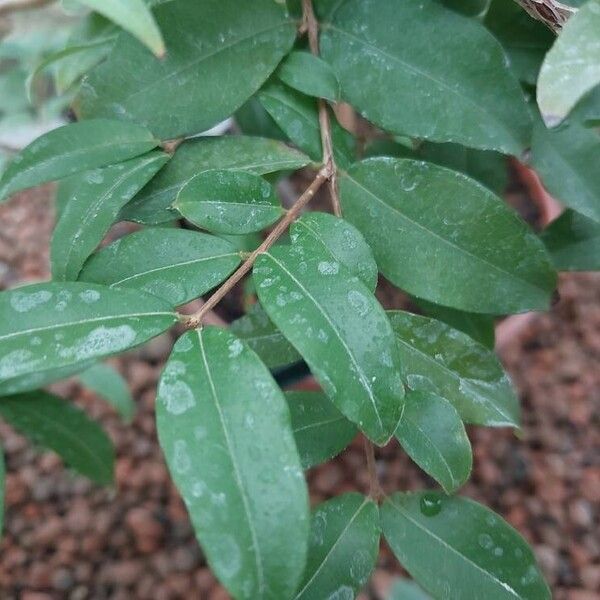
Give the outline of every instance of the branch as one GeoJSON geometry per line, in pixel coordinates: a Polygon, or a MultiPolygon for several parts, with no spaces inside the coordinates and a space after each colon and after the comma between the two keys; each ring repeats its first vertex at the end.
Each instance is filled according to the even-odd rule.
{"type": "MultiPolygon", "coordinates": [[[[329,168],[331,173],[329,180],[329,186],[333,207],[333,211],[336,216],[341,216],[341,207],[338,190],[337,177],[337,171],[334,159],[330,117],[326,102],[322,99],[318,99],[319,120],[323,157],[323,164],[329,168]]],[[[319,51],[318,30],[319,26],[313,10],[312,0],[303,0],[303,19],[305,28],[308,33],[309,45],[313,55],[319,56],[319,51]]]]}
{"type": "Polygon", "coordinates": [[[0,18],[16,12],[20,12],[34,9],[41,8],[54,2],[56,0],[18,0],[1,5],[0,6],[0,18]]]}
{"type": "Polygon", "coordinates": [[[378,478],[373,444],[364,436],[364,447],[367,464],[367,468],[369,476],[369,483],[370,487],[369,492],[370,497],[377,502],[384,496],[383,492],[378,478]]]}
{"type": "Polygon", "coordinates": [[[225,296],[251,269],[258,256],[268,250],[287,229],[290,224],[297,218],[304,207],[313,197],[318,190],[331,176],[331,167],[326,165],[318,172],[316,177],[310,185],[291,208],[279,222],[258,248],[254,250],[236,272],[227,279],[223,284],[205,303],[198,311],[189,317],[183,319],[186,326],[191,329],[200,326],[204,318],[225,296]]]}

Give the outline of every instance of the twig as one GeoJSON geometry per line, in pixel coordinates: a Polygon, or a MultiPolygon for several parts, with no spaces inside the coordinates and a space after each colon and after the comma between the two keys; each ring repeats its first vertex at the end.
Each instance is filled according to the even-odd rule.
{"type": "Polygon", "coordinates": [[[20,12],[34,9],[41,8],[54,2],[56,0],[20,0],[0,5],[0,18],[16,12],[20,12]]]}
{"type": "MultiPolygon", "coordinates": [[[[339,197],[337,177],[337,171],[334,158],[332,141],[330,117],[325,99],[318,99],[319,120],[323,157],[323,164],[330,167],[331,172],[331,176],[329,180],[329,187],[332,201],[333,211],[336,216],[341,216],[341,206],[339,197]]],[[[303,0],[303,19],[308,36],[309,42],[309,46],[313,55],[319,56],[319,51],[318,30],[319,26],[313,10],[312,0],[303,0]]]]}
{"type": "Polygon", "coordinates": [[[383,497],[383,492],[378,478],[373,444],[364,436],[364,447],[367,464],[367,469],[369,476],[369,495],[373,500],[378,501],[383,497]]]}
{"type": "Polygon", "coordinates": [[[204,318],[224,297],[251,269],[258,256],[268,250],[275,241],[286,231],[288,227],[298,216],[303,208],[313,197],[318,190],[331,176],[331,166],[325,165],[318,173],[314,180],[296,202],[278,223],[258,248],[254,250],[246,260],[205,303],[198,311],[189,317],[182,319],[188,328],[195,328],[201,325],[204,318]]]}

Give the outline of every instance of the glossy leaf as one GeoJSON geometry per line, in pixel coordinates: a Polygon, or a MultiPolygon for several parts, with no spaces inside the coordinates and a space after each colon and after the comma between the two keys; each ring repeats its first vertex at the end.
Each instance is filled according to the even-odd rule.
{"type": "Polygon", "coordinates": [[[152,15],[151,11],[142,0],[77,0],[94,11],[101,14],[130,33],[151,50],[157,57],[163,57],[166,51],[165,45],[158,27],[152,15]]]}
{"type": "Polygon", "coordinates": [[[341,414],[325,394],[317,392],[289,391],[285,394],[290,409],[293,432],[303,468],[306,469],[327,461],[337,455],[350,443],[357,433],[357,428],[341,414]]]}
{"type": "Polygon", "coordinates": [[[138,289],[162,298],[174,306],[179,306],[199,297],[223,281],[241,263],[240,255],[229,242],[220,238],[199,232],[180,229],[148,228],[123,237],[91,256],[79,276],[80,280],[98,283],[113,287],[122,287],[138,289]]]}
{"type": "Polygon", "coordinates": [[[389,595],[388,600],[431,600],[431,597],[424,592],[416,583],[410,580],[399,578],[395,580],[389,595]]]}
{"type": "Polygon", "coordinates": [[[510,67],[519,79],[531,85],[535,84],[545,55],[555,40],[555,34],[541,22],[534,19],[516,2],[506,2],[506,0],[493,0],[485,19],[485,24],[488,28],[501,43],[510,60],[510,67]]]}
{"type": "Polygon", "coordinates": [[[403,373],[409,389],[436,393],[451,402],[465,421],[476,424],[492,426],[519,426],[519,404],[508,377],[504,372],[498,360],[492,352],[466,335],[440,321],[401,311],[389,311],[388,315],[397,338],[403,373]]]}
{"type": "Polygon", "coordinates": [[[103,398],[116,409],[121,416],[128,422],[132,421],[135,410],[135,405],[130,391],[127,382],[117,370],[106,364],[98,363],[78,375],[78,378],[85,387],[103,398]]]}
{"type": "Polygon", "coordinates": [[[120,36],[106,61],[94,69],[84,81],[77,104],[80,114],[87,119],[101,116],[129,120],[145,125],[162,139],[171,139],[204,131],[212,127],[235,112],[266,80],[292,45],[295,37],[295,23],[286,13],[283,6],[271,0],[255,0],[251,3],[241,3],[237,0],[180,0],[159,4],[154,10],[154,16],[168,49],[165,59],[157,60],[131,36],[124,34],[120,36]]]}
{"type": "Polygon", "coordinates": [[[308,494],[290,424],[290,417],[283,395],[267,369],[245,343],[223,329],[206,328],[187,332],[177,343],[161,377],[157,401],[157,423],[159,438],[172,476],[187,506],[197,536],[212,569],[235,599],[264,599],[275,600],[291,596],[299,581],[306,558],[308,526],[308,494]]]}
{"type": "Polygon", "coordinates": [[[437,0],[449,8],[466,16],[480,19],[484,17],[490,5],[490,0],[437,0]]]}
{"type": "Polygon", "coordinates": [[[325,392],[344,415],[359,426],[374,442],[381,444],[386,443],[395,430],[402,406],[403,390],[397,367],[397,351],[393,333],[386,315],[370,291],[326,250],[315,245],[308,239],[298,241],[291,247],[275,247],[260,256],[254,268],[254,278],[260,301],[270,318],[301,354],[325,392]]]}
{"type": "Polygon", "coordinates": [[[115,454],[111,441],[98,424],[90,419],[82,410],[62,399],[41,390],[0,398],[0,416],[8,422],[24,435],[39,444],[56,452],[70,467],[99,484],[110,484],[113,480],[115,454]]]}
{"type": "Polygon", "coordinates": [[[311,162],[307,156],[277,141],[260,138],[240,136],[224,136],[222,137],[207,137],[186,141],[179,147],[168,164],[136,197],[122,212],[122,218],[146,224],[154,224],[166,222],[177,218],[177,213],[170,208],[182,187],[197,174],[213,169],[230,169],[241,170],[260,175],[282,171],[299,169],[311,162]]]}
{"type": "Polygon", "coordinates": [[[87,283],[62,282],[58,283],[49,282],[26,286],[0,293],[0,345],[3,351],[0,360],[0,394],[10,394],[33,389],[83,370],[100,358],[121,352],[141,344],[163,332],[177,321],[177,317],[170,309],[170,305],[155,297],[135,290],[114,290],[87,283]]]}
{"type": "MultiPolygon", "coordinates": [[[[258,99],[277,124],[285,133],[291,141],[314,160],[318,162],[322,161],[322,148],[318,114],[317,103],[315,99],[299,93],[292,89],[282,85],[272,83],[261,90],[258,99]]],[[[340,167],[345,168],[354,161],[355,149],[354,141],[351,135],[338,124],[334,116],[330,115],[333,148],[336,162],[340,167]]]]}
{"type": "Polygon", "coordinates": [[[495,320],[493,316],[461,311],[439,305],[419,299],[415,299],[415,303],[428,316],[444,322],[451,327],[460,331],[466,334],[473,339],[491,350],[495,348],[495,320]]]}
{"type": "Polygon", "coordinates": [[[550,127],[556,126],[563,120],[582,97],[600,83],[600,0],[588,0],[565,24],[553,46],[544,59],[538,80],[537,99],[544,122],[550,127]]]}
{"type": "Polygon", "coordinates": [[[0,201],[15,192],[43,183],[60,179],[76,173],[116,163],[143,154],[155,147],[158,143],[146,129],[138,125],[100,119],[66,125],[53,130],[39,137],[15,157],[0,179],[0,201]]]}
{"type": "Polygon", "coordinates": [[[301,356],[297,351],[271,321],[260,305],[256,303],[248,310],[247,314],[231,323],[230,330],[250,347],[270,369],[277,369],[301,361],[301,356]]]}
{"type": "Polygon", "coordinates": [[[427,392],[414,391],[407,394],[403,414],[395,435],[408,455],[427,473],[441,484],[446,493],[453,493],[468,480],[472,466],[472,453],[470,443],[460,416],[454,407],[446,400],[438,395],[427,392]]]}
{"type": "Polygon", "coordinates": [[[583,271],[600,270],[600,224],[572,210],[567,210],[547,227],[541,234],[541,238],[549,251],[556,268],[561,271],[583,271]]]}
{"type": "Polygon", "coordinates": [[[291,231],[292,240],[300,240],[307,244],[317,244],[329,253],[332,259],[343,265],[363,282],[367,288],[374,292],[377,285],[378,277],[377,267],[370,248],[359,231],[352,225],[346,221],[327,213],[315,212],[307,212],[292,224],[291,231]]]}
{"type": "Polygon", "coordinates": [[[264,108],[255,96],[248,100],[235,114],[235,121],[243,134],[250,136],[257,136],[286,141],[287,137],[264,108]]]}
{"type": "Polygon", "coordinates": [[[536,171],[540,176],[546,189],[558,200],[569,207],[600,223],[600,171],[597,158],[600,152],[600,138],[597,133],[575,122],[556,130],[548,130],[538,118],[534,130],[531,161],[536,171]]]}
{"type": "Polygon", "coordinates": [[[238,170],[215,170],[203,172],[194,177],[181,189],[173,206],[186,219],[200,227],[216,233],[233,234],[245,234],[261,230],[279,219],[283,213],[280,202],[272,186],[258,175],[238,170]]]}
{"type": "Polygon", "coordinates": [[[550,592],[535,561],[533,553],[519,533],[489,509],[473,501],[459,497],[448,497],[440,493],[420,492],[403,494],[397,493],[388,498],[381,508],[382,527],[385,537],[397,558],[416,581],[436,598],[470,600],[478,600],[482,598],[542,600],[550,599],[550,592]]]}
{"type": "Polygon", "coordinates": [[[321,37],[321,54],[330,63],[340,83],[342,97],[359,110],[364,117],[389,132],[437,141],[452,141],[474,147],[518,155],[527,147],[530,135],[530,122],[525,102],[517,81],[510,71],[501,46],[485,28],[475,20],[461,16],[431,0],[419,2],[381,2],[376,4],[359,0],[350,0],[339,4],[321,37]]]}
{"type": "Polygon", "coordinates": [[[64,206],[52,237],[51,248],[51,263],[53,280],[76,280],[86,260],[103,239],[117,219],[121,209],[162,167],[170,157],[162,152],[154,152],[147,155],[132,159],[126,162],[91,171],[77,176],[77,181],[68,182],[73,194],[64,206]]]}
{"type": "Polygon", "coordinates": [[[295,596],[295,600],[322,600],[326,598],[354,599],[355,595],[367,582],[376,562],[379,549],[380,529],[378,508],[373,501],[357,493],[348,493],[332,499],[317,506],[312,513],[310,542],[307,565],[302,582],[295,596]]]}
{"type": "Polygon", "coordinates": [[[392,283],[418,297],[465,311],[498,314],[547,308],[557,280],[547,253],[537,237],[511,208],[487,189],[463,174],[430,164],[406,159],[379,158],[366,160],[356,164],[341,176],[340,189],[344,216],[360,230],[373,250],[379,269],[392,283]]]}
{"type": "Polygon", "coordinates": [[[294,51],[288,55],[277,70],[277,76],[289,86],[305,94],[319,98],[323,98],[333,101],[339,100],[339,83],[330,66],[320,58],[308,52],[300,51],[294,51]]]}

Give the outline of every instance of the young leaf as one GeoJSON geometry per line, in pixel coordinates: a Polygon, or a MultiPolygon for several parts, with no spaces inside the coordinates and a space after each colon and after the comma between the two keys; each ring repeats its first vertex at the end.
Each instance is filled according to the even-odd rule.
{"type": "Polygon", "coordinates": [[[9,394],[33,389],[85,369],[100,358],[121,352],[138,345],[163,332],[177,321],[177,317],[165,302],[153,296],[134,290],[114,290],[92,284],[71,282],[57,283],[50,282],[26,286],[0,293],[0,344],[3,350],[0,360],[0,394],[9,394]]]}
{"type": "Polygon", "coordinates": [[[542,116],[547,126],[554,127],[560,123],[583,96],[600,83],[600,0],[588,0],[567,22],[543,62],[538,81],[537,98],[542,116]]]}
{"type": "Polygon", "coordinates": [[[585,271],[600,270],[600,224],[572,210],[567,210],[542,232],[540,237],[549,251],[555,266],[560,271],[585,271]]]}
{"type": "Polygon", "coordinates": [[[177,218],[177,213],[170,208],[182,187],[197,174],[213,169],[228,169],[241,170],[260,175],[289,170],[296,170],[311,162],[307,156],[277,141],[245,136],[224,136],[200,138],[186,141],[177,150],[168,164],[122,211],[122,218],[145,224],[156,224],[170,221],[177,218]]]}
{"type": "Polygon", "coordinates": [[[229,116],[260,88],[293,44],[297,25],[281,5],[271,0],[255,0],[250,3],[241,3],[237,0],[179,0],[160,4],[154,9],[154,16],[169,51],[163,60],[157,60],[131,36],[124,34],[120,36],[106,61],[94,69],[84,81],[77,103],[80,114],[86,118],[104,116],[134,121],[145,125],[162,139],[171,139],[201,132],[212,127],[229,116]]]}
{"type": "MultiPolygon", "coordinates": [[[[283,85],[271,83],[260,91],[258,99],[277,124],[285,133],[294,144],[316,161],[322,161],[322,148],[317,103],[315,99],[299,93],[283,85]]],[[[340,167],[345,168],[354,161],[355,153],[355,146],[353,137],[339,125],[333,116],[330,116],[331,122],[333,148],[336,162],[340,167]]]]}
{"type": "Polygon", "coordinates": [[[78,375],[81,384],[103,398],[116,409],[126,422],[130,422],[133,418],[135,410],[135,405],[126,381],[120,373],[112,367],[106,364],[98,363],[78,375]]]}
{"type": "Polygon", "coordinates": [[[337,455],[350,443],[357,433],[357,428],[341,414],[329,399],[324,394],[317,392],[290,391],[285,393],[291,415],[293,432],[303,468],[306,469],[327,461],[337,455]]]}
{"type": "Polygon", "coordinates": [[[431,600],[431,597],[424,592],[416,583],[410,580],[398,578],[393,585],[388,600],[431,600]]]}
{"type": "Polygon", "coordinates": [[[14,158],[0,179],[0,201],[15,192],[43,183],[60,179],[76,173],[116,163],[143,154],[159,144],[146,129],[138,125],[103,119],[97,119],[62,126],[39,137],[14,158]]]}
{"type": "Polygon", "coordinates": [[[162,36],[149,8],[145,5],[143,0],[77,0],[109,19],[130,33],[145,45],[158,57],[163,57],[166,51],[162,36]]]}
{"type": "Polygon", "coordinates": [[[302,51],[294,51],[288,55],[279,67],[276,74],[285,84],[305,94],[319,98],[324,98],[334,102],[339,99],[339,83],[330,66],[320,58],[308,52],[302,51]]]}
{"type": "Polygon", "coordinates": [[[533,554],[522,537],[500,517],[487,508],[466,498],[445,496],[439,492],[397,493],[388,498],[381,508],[381,521],[384,535],[397,558],[415,580],[436,598],[460,598],[464,600],[478,600],[482,598],[543,600],[550,599],[550,592],[537,565],[533,554]]]}
{"type": "Polygon", "coordinates": [[[261,303],[270,318],[302,355],[326,393],[345,416],[357,424],[376,443],[384,445],[395,431],[400,414],[404,394],[398,371],[396,342],[386,315],[370,291],[326,250],[313,244],[310,238],[299,240],[291,247],[275,247],[260,256],[254,268],[254,278],[261,303]]]}
{"type": "Polygon", "coordinates": [[[407,394],[403,413],[395,435],[407,453],[423,470],[440,483],[446,493],[453,493],[468,480],[472,466],[472,451],[464,426],[456,409],[446,400],[438,395],[427,392],[412,391],[407,394]]]}
{"type": "Polygon", "coordinates": [[[66,401],[41,390],[0,398],[0,416],[8,422],[24,435],[37,443],[54,451],[64,460],[67,465],[99,484],[109,484],[113,482],[114,460],[114,449],[110,440],[98,424],[90,419],[83,411],[66,401]]]}
{"type": "Polygon", "coordinates": [[[240,599],[273,600],[290,597],[298,585],[306,558],[308,529],[308,495],[290,424],[290,417],[283,395],[266,368],[243,342],[225,330],[210,327],[188,332],[177,343],[161,377],[156,408],[159,439],[172,476],[186,504],[199,541],[214,572],[234,598],[240,599]]]}
{"type": "Polygon", "coordinates": [[[451,402],[464,420],[475,424],[493,426],[519,426],[519,403],[508,377],[493,353],[466,335],[439,321],[401,311],[389,311],[388,315],[397,338],[402,368],[408,387],[412,389],[436,393],[451,402]]]}
{"type": "Polygon", "coordinates": [[[214,170],[204,172],[194,177],[181,189],[173,206],[186,219],[198,226],[213,232],[238,235],[258,231],[273,223],[282,216],[283,210],[272,186],[258,175],[238,170],[214,170]]]}
{"type": "Polygon", "coordinates": [[[557,130],[548,130],[538,117],[535,124],[532,147],[531,163],[541,178],[547,190],[557,199],[569,207],[600,223],[600,169],[598,169],[597,158],[600,154],[600,138],[597,133],[573,121],[557,130]]]}
{"type": "Polygon", "coordinates": [[[340,187],[344,216],[360,230],[373,250],[379,269],[392,283],[418,297],[458,309],[474,312],[498,314],[548,308],[557,278],[543,244],[513,210],[487,189],[465,175],[432,164],[406,159],[379,158],[365,160],[355,165],[342,175],[340,187]]]}
{"type": "Polygon", "coordinates": [[[126,162],[95,170],[76,176],[78,180],[69,182],[73,194],[64,207],[52,237],[51,248],[51,262],[53,280],[76,280],[86,260],[103,239],[116,220],[122,207],[153,177],[168,160],[169,156],[162,152],[154,152],[147,155],[132,159],[126,162]]]}
{"type": "Polygon", "coordinates": [[[113,287],[124,287],[138,289],[162,298],[174,306],[179,306],[199,297],[223,281],[241,263],[240,255],[228,241],[203,233],[180,229],[148,228],[123,237],[92,255],[79,275],[80,280],[98,283],[113,287]]]}
{"type": "Polygon", "coordinates": [[[360,0],[350,0],[340,4],[333,14],[331,23],[325,24],[321,42],[322,56],[332,67],[341,85],[341,96],[360,111],[363,116],[389,132],[437,141],[451,141],[478,148],[495,150],[518,155],[528,146],[531,127],[523,93],[509,69],[501,46],[480,23],[452,12],[432,0],[399,3],[392,0],[379,1],[376,9],[360,0]]]}
{"type": "Polygon", "coordinates": [[[375,565],[379,549],[380,531],[378,507],[373,501],[357,493],[348,493],[323,503],[316,507],[312,514],[310,542],[307,565],[302,582],[294,598],[296,600],[322,600],[326,598],[353,599],[355,595],[366,583],[375,565]]]}
{"type": "Polygon", "coordinates": [[[230,328],[231,332],[244,341],[261,359],[270,369],[277,369],[301,361],[301,356],[297,351],[271,321],[258,302],[248,310],[247,314],[232,322],[230,328]]]}
{"type": "Polygon", "coordinates": [[[338,261],[354,274],[372,291],[376,289],[378,278],[377,267],[370,248],[359,231],[352,225],[346,221],[327,213],[315,212],[307,212],[292,224],[291,229],[292,240],[301,240],[308,244],[316,244],[328,252],[333,260],[338,261]]]}

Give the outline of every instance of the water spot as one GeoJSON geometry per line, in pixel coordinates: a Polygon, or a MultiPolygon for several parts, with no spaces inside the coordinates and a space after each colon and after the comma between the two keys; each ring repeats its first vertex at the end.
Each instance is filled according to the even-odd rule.
{"type": "Polygon", "coordinates": [[[30,293],[22,292],[18,291],[13,293],[10,298],[11,307],[18,312],[26,312],[49,301],[52,297],[52,293],[46,290],[39,290],[41,291],[30,293]]]}
{"type": "Polygon", "coordinates": [[[236,575],[239,571],[241,567],[241,553],[238,545],[232,535],[217,535],[212,541],[213,555],[213,562],[217,575],[222,579],[228,579],[236,575]]]}
{"type": "Polygon", "coordinates": [[[189,471],[191,467],[191,460],[188,452],[187,443],[183,440],[176,440],[173,449],[173,459],[174,469],[178,474],[183,474],[189,471]]]}
{"type": "Polygon", "coordinates": [[[200,425],[199,425],[194,428],[194,435],[195,439],[199,441],[203,440],[206,436],[207,435],[207,431],[205,427],[200,425]]]}
{"type": "Polygon", "coordinates": [[[104,179],[104,177],[101,171],[99,170],[92,170],[86,175],[86,179],[88,183],[93,184],[99,184],[103,183],[104,179]]]}
{"type": "Polygon", "coordinates": [[[192,495],[197,498],[201,497],[205,492],[206,490],[206,484],[202,481],[198,480],[193,483],[192,488],[192,495]]]}
{"type": "Polygon", "coordinates": [[[354,592],[352,588],[348,586],[343,585],[327,597],[327,600],[354,600],[354,592]]]}
{"type": "Polygon", "coordinates": [[[228,347],[229,353],[229,358],[234,358],[238,356],[242,353],[243,349],[243,344],[238,338],[229,343],[228,347]]]}
{"type": "Polygon", "coordinates": [[[174,415],[180,415],[185,413],[191,408],[195,406],[196,402],[192,390],[185,382],[180,380],[172,382],[162,380],[160,384],[158,393],[161,400],[164,404],[167,411],[174,415]]]}
{"type": "Polygon", "coordinates": [[[420,502],[420,509],[423,515],[430,517],[434,516],[440,513],[442,507],[441,498],[436,495],[426,493],[422,495],[420,502]]]}
{"type": "Polygon", "coordinates": [[[99,356],[117,353],[131,346],[136,338],[136,333],[134,329],[127,325],[122,325],[115,327],[108,327],[102,326],[94,329],[86,336],[77,342],[75,346],[62,348],[58,351],[59,357],[64,358],[82,360],[99,356]]]}
{"type": "Polygon", "coordinates": [[[369,301],[362,293],[356,290],[351,290],[347,296],[349,302],[353,308],[357,311],[360,316],[365,316],[369,311],[370,306],[369,301]]]}
{"type": "Polygon", "coordinates": [[[323,545],[324,539],[324,535],[327,523],[327,515],[321,512],[317,512],[314,516],[311,529],[311,533],[312,543],[319,546],[323,545]]]}
{"type": "Polygon", "coordinates": [[[318,270],[321,274],[326,275],[336,275],[339,271],[339,263],[335,262],[322,261],[318,263],[318,270]]]}
{"type": "Polygon", "coordinates": [[[478,536],[478,542],[481,548],[485,549],[489,549],[493,547],[494,543],[490,535],[488,534],[483,533],[478,536]]]}
{"type": "Polygon", "coordinates": [[[100,299],[100,294],[97,290],[89,289],[80,293],[79,296],[82,301],[88,304],[92,304],[100,299]]]}
{"type": "Polygon", "coordinates": [[[215,493],[211,493],[211,502],[215,505],[220,506],[224,506],[226,503],[226,497],[225,493],[221,492],[217,492],[215,493]]]}
{"type": "Polygon", "coordinates": [[[499,557],[503,556],[504,552],[503,548],[502,548],[498,546],[494,548],[493,552],[494,556],[499,557]]]}

